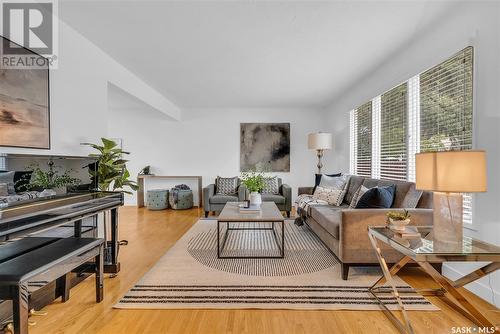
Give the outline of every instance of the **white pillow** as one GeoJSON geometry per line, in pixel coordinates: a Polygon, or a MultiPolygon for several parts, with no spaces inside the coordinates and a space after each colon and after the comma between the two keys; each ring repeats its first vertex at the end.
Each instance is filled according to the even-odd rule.
{"type": "Polygon", "coordinates": [[[342,202],[346,192],[345,189],[337,190],[339,189],[326,188],[319,186],[318,186],[315,191],[313,195],[313,198],[317,200],[322,200],[328,202],[328,204],[336,206],[340,206],[342,202]]]}
{"type": "Polygon", "coordinates": [[[349,208],[356,208],[358,202],[365,192],[369,190],[369,188],[368,188],[363,185],[362,184],[354,194],[350,203],[349,208]]]}
{"type": "Polygon", "coordinates": [[[318,186],[321,187],[325,188],[329,188],[338,190],[342,190],[346,187],[349,176],[348,175],[344,175],[337,177],[331,177],[326,175],[322,175],[320,183],[318,186]]]}
{"type": "Polygon", "coordinates": [[[0,183],[0,197],[4,197],[9,195],[9,190],[8,192],[9,188],[8,183],[0,183]]]}

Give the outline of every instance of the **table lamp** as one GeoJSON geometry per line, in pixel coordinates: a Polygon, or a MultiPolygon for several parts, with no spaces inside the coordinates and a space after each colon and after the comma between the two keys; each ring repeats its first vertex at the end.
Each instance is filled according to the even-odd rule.
{"type": "Polygon", "coordinates": [[[486,192],[487,188],[486,155],[485,151],[479,150],[471,150],[467,151],[452,151],[420,153],[416,154],[416,189],[433,191],[433,220],[434,242],[442,251],[461,249],[463,240],[463,197],[461,193],[486,192]]]}
{"type": "Polygon", "coordinates": [[[324,133],[320,132],[318,133],[313,133],[308,135],[308,148],[312,150],[316,150],[317,152],[318,161],[317,166],[318,170],[318,174],[321,174],[321,170],[323,166],[322,161],[323,151],[326,150],[332,149],[333,145],[332,133],[324,133]]]}

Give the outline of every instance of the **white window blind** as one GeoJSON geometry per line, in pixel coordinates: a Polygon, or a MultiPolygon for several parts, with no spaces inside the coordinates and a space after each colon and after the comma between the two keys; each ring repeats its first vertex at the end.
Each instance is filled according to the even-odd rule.
{"type": "Polygon", "coordinates": [[[357,129],[356,114],[355,110],[351,110],[350,113],[350,174],[355,176],[356,172],[356,168],[357,146],[357,129]]]}
{"type": "Polygon", "coordinates": [[[409,79],[408,84],[408,171],[407,180],[415,182],[416,177],[415,164],[415,154],[420,152],[420,99],[419,78],[419,74],[409,79]]]}
{"type": "Polygon", "coordinates": [[[5,154],[0,154],[0,171],[6,171],[7,169],[7,162],[5,154]]]}
{"type": "Polygon", "coordinates": [[[406,82],[384,93],[381,97],[381,134],[380,157],[380,177],[384,179],[407,180],[407,86],[406,82]]]}
{"type": "MultiPolygon", "coordinates": [[[[434,67],[424,72],[420,76],[420,151],[465,150],[472,149],[473,105],[473,47],[467,47],[449,59],[434,67]]],[[[464,223],[472,223],[472,197],[468,194],[464,194],[464,223]]]]}
{"type": "Polygon", "coordinates": [[[371,177],[372,147],[372,102],[370,101],[355,109],[356,133],[356,142],[357,146],[356,159],[356,163],[355,167],[357,176],[358,175],[371,177]]]}
{"type": "Polygon", "coordinates": [[[381,121],[380,117],[381,109],[381,96],[376,96],[372,101],[372,164],[371,168],[372,168],[371,174],[372,178],[380,178],[380,156],[381,134],[381,121]]]}

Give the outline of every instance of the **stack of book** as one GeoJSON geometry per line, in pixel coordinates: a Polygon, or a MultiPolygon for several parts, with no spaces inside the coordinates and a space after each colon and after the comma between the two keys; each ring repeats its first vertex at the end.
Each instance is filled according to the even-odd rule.
{"type": "Polygon", "coordinates": [[[415,226],[406,226],[404,230],[400,230],[392,228],[389,226],[396,236],[401,238],[404,239],[411,239],[420,238],[422,234],[420,234],[415,226]]]}
{"type": "Polygon", "coordinates": [[[243,213],[256,214],[261,212],[261,207],[256,205],[251,205],[247,208],[240,206],[239,211],[241,213],[243,213]]]}

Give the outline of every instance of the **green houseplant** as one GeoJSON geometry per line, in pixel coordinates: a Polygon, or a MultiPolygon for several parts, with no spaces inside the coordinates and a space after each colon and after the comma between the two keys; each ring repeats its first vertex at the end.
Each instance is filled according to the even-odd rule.
{"type": "Polygon", "coordinates": [[[265,185],[264,181],[265,177],[263,173],[251,171],[241,173],[242,184],[247,188],[250,193],[249,201],[251,205],[259,205],[262,203],[261,192],[265,185]]]}
{"type": "Polygon", "coordinates": [[[98,151],[98,153],[92,153],[88,156],[97,159],[97,169],[93,170],[89,169],[89,172],[92,177],[98,180],[98,189],[102,191],[113,191],[118,190],[130,194],[131,192],[123,189],[127,187],[133,190],[139,189],[135,181],[129,180],[130,174],[126,166],[127,160],[123,160],[122,156],[130,153],[124,151],[112,140],[104,138],[101,138],[102,144],[82,143],[82,145],[90,146],[98,151]]]}
{"type": "Polygon", "coordinates": [[[40,195],[43,196],[51,196],[56,195],[55,189],[63,187],[70,185],[74,185],[78,184],[82,181],[77,178],[73,178],[70,174],[71,170],[62,171],[62,167],[58,166],[55,166],[52,160],[48,162],[49,170],[44,170],[37,164],[33,164],[28,167],[28,169],[33,171],[29,183],[24,186],[26,190],[39,189],[43,189],[40,195]]]}
{"type": "Polygon", "coordinates": [[[411,214],[406,210],[402,210],[404,211],[389,211],[386,215],[388,219],[388,222],[393,229],[400,230],[404,230],[406,225],[410,224],[410,220],[411,214]]]}

